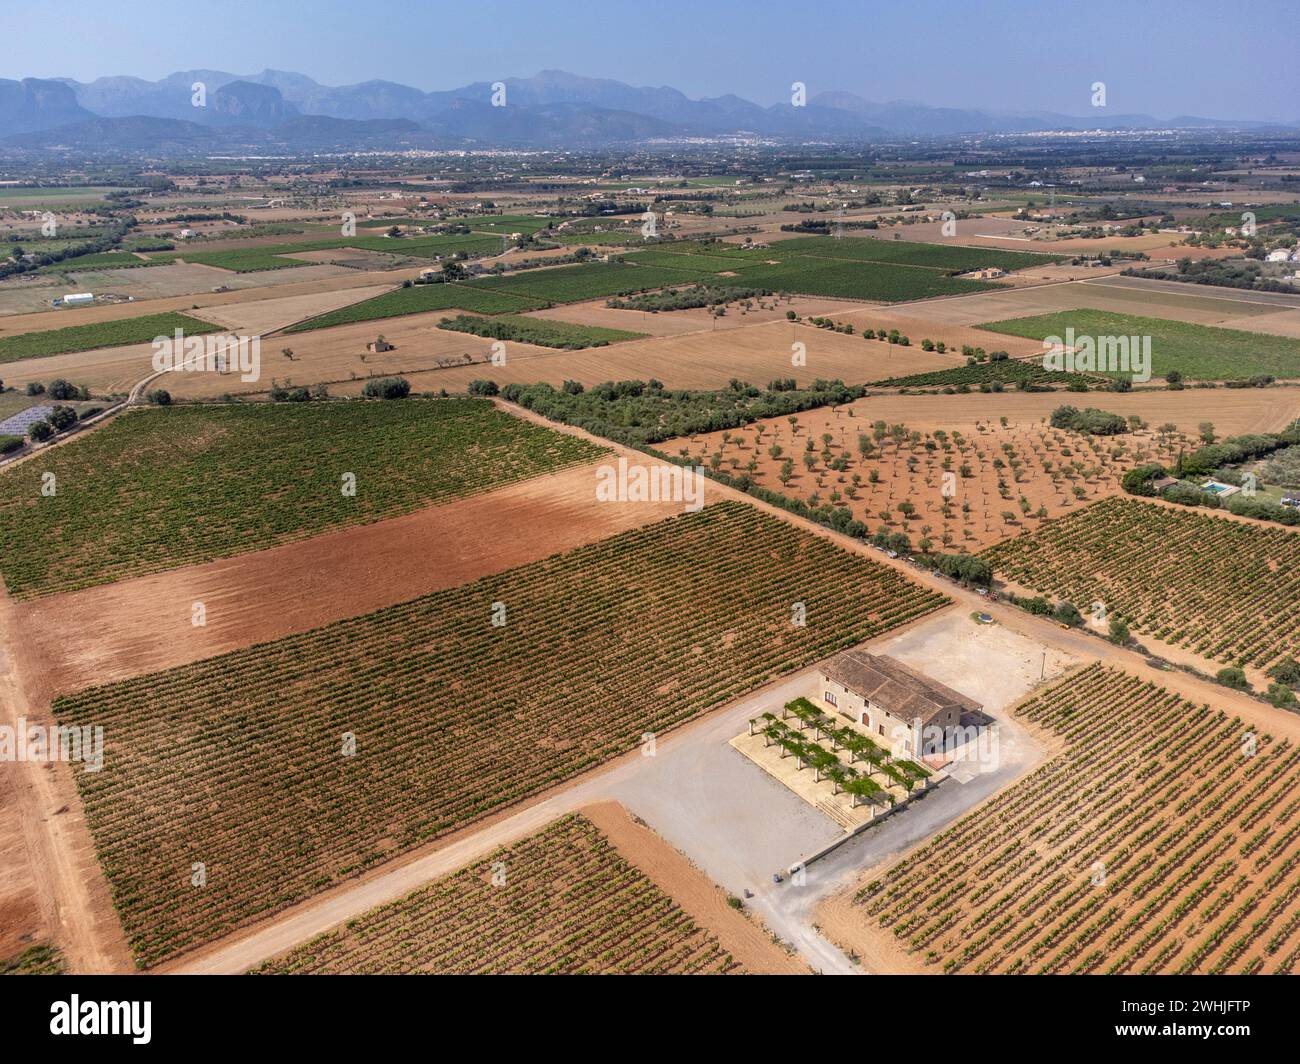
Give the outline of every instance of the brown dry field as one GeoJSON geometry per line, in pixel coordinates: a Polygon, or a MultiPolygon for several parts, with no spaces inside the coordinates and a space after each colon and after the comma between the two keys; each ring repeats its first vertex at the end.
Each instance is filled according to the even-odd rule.
{"type": "Polygon", "coordinates": [[[947,411],[946,395],[927,410],[921,406],[909,417],[895,411],[892,397],[862,400],[837,409],[822,408],[801,413],[795,428],[784,418],[772,419],[725,434],[721,432],[665,442],[660,449],[675,456],[685,450],[695,462],[709,465],[712,454],[721,453],[723,471],[735,475],[749,470],[759,486],[804,500],[846,506],[873,531],[906,532],[914,544],[927,535],[941,549],[974,552],[1040,523],[1040,506],[1050,518],[1119,490],[1122,472],[1143,461],[1171,462],[1181,449],[1190,450],[1195,444],[1183,438],[1159,439],[1153,428],[1121,437],[1126,453],[1117,459],[1108,453],[1117,441],[1052,429],[1038,417],[1007,418],[1007,426],[999,424],[1003,406],[988,404],[984,420],[963,423],[947,411]],[[858,454],[858,434],[871,434],[873,420],[901,423],[925,438],[915,446],[884,439],[866,460],[858,454]],[[967,445],[929,451],[924,444],[936,430],[961,433],[967,445]],[[846,471],[831,471],[821,456],[824,434],[832,435],[831,453],[849,458],[846,471]],[[946,458],[957,479],[949,513],[944,516],[943,463],[946,458]],[[777,476],[785,459],[794,459],[794,476],[783,486],[777,476]],[[809,471],[803,463],[807,440],[815,444],[816,469],[809,471]],[[1054,481],[1047,470],[1075,462],[1084,464],[1054,481]],[[1005,447],[1011,447],[1024,468],[1014,471],[1005,447]],[[897,512],[900,503],[916,508],[910,519],[897,512]],[[779,457],[769,454],[773,444],[783,448],[779,457]],[[1008,498],[1000,495],[999,480],[1005,481],[1008,498]],[[887,523],[878,515],[885,510],[894,511],[887,523]],[[1028,502],[1030,516],[1022,516],[1022,499],[1028,502]],[[971,477],[960,476],[961,466],[969,466],[971,477]],[[1003,520],[1004,511],[1015,515],[1010,522],[1003,520]],[[840,500],[829,498],[832,491],[844,495],[840,500]]]}
{"type": "MultiPolygon", "coordinates": [[[[773,378],[793,376],[804,384],[819,376],[859,384],[903,372],[923,372],[962,364],[958,358],[921,351],[918,343],[907,349],[783,321],[646,338],[572,352],[507,341],[505,366],[486,365],[493,344],[490,339],[436,328],[438,321],[455,311],[440,311],[290,335],[264,346],[262,381],[243,384],[235,374],[188,374],[170,377],[167,387],[177,397],[194,398],[267,391],[272,376],[302,385],[328,381],[333,395],[359,394],[366,377],[402,373],[417,391],[463,391],[471,380],[490,377],[499,384],[548,382],[557,386],[570,378],[590,386],[607,380],[659,378],[670,388],[723,388],[733,376],[763,385],[773,378]],[[381,332],[396,350],[376,355],[365,353],[365,345],[381,332]],[[806,345],[807,365],[791,366],[791,345],[796,339],[806,345]],[[468,353],[478,361],[460,367],[436,368],[435,360],[461,358],[468,353]],[[281,346],[290,346],[296,355],[292,363],[278,355],[281,346]]],[[[25,379],[41,359],[7,367],[16,380],[25,379]]],[[[84,369],[74,379],[91,381],[84,369]]]]}
{"type": "Polygon", "coordinates": [[[773,942],[771,936],[740,912],[728,907],[726,893],[642,822],[632,817],[620,803],[610,801],[591,804],[577,810],[600,829],[619,853],[667,894],[701,927],[715,935],[726,950],[751,974],[771,974],[788,975],[809,974],[808,968],[773,942]]]}
{"type": "Polygon", "coordinates": [[[682,503],[598,503],[595,497],[596,469],[611,458],[391,519],[227,559],[43,599],[16,607],[25,674],[38,678],[32,694],[43,706],[58,694],[190,662],[368,612],[574,548],[681,512],[682,503]],[[206,604],[207,625],[196,629],[189,621],[193,602],[206,604]]]}
{"type": "MultiPolygon", "coordinates": [[[[243,274],[201,266],[193,266],[189,269],[203,271],[208,281],[202,292],[123,303],[62,310],[46,307],[42,310],[0,317],[0,336],[135,317],[169,311],[189,312],[194,305],[201,308],[287,297],[341,291],[379,285],[395,287],[405,278],[418,276],[418,269],[367,272],[331,267],[307,267],[243,274]],[[220,284],[230,285],[232,291],[216,293],[209,289],[220,284]],[[329,271],[324,279],[311,280],[318,270],[329,271]],[[242,288],[245,280],[254,282],[242,288]]],[[[170,270],[164,266],[114,271],[132,275],[170,270]]]]}
{"type": "Polygon", "coordinates": [[[785,298],[769,297],[762,300],[767,306],[761,310],[756,299],[752,309],[746,310],[737,304],[730,305],[722,318],[713,318],[707,308],[673,311],[649,312],[608,308],[604,299],[565,305],[529,312],[525,315],[572,323],[642,332],[656,337],[708,331],[721,332],[754,325],[786,321],[786,311],[792,310],[801,317],[823,316],[854,320],[849,315],[861,312],[861,307],[873,305],[821,298],[805,297],[785,298]]]}
{"type": "MultiPolygon", "coordinates": [[[[130,966],[125,940],[85,824],[72,772],[81,768],[63,764],[6,761],[0,764],[0,958],[6,958],[30,944],[51,942],[61,949],[71,971],[127,971],[130,966]]],[[[32,695],[32,664],[23,653],[16,607],[0,586],[0,722],[15,727],[20,719],[43,725],[52,724],[48,704],[32,695]]]]}
{"type": "Polygon", "coordinates": [[[50,929],[47,914],[43,912],[33,874],[18,792],[20,784],[17,766],[7,761],[0,765],[0,962],[11,958],[31,945],[49,941],[50,929]]]}
{"type": "MultiPolygon", "coordinates": [[[[3,378],[12,385],[21,386],[30,380],[45,381],[61,376],[86,385],[95,393],[123,393],[152,372],[152,346],[146,343],[24,360],[5,364],[3,378]]],[[[388,290],[388,286],[353,288],[211,305],[194,312],[187,307],[181,309],[192,316],[217,323],[233,331],[258,335],[388,290]]],[[[214,374],[202,373],[169,375],[168,386],[177,395],[218,396],[228,392],[261,391],[269,389],[271,377],[293,376],[295,365],[279,353],[284,346],[298,348],[291,337],[268,339],[262,346],[263,382],[241,383],[237,374],[214,374]]],[[[364,340],[358,350],[364,354],[364,340]]]]}
{"type": "Polygon", "coordinates": [[[193,315],[242,333],[252,335],[262,335],[350,304],[374,297],[390,290],[393,285],[372,285],[347,289],[267,298],[262,300],[207,307],[193,315]]]}
{"type": "MultiPolygon", "coordinates": [[[[941,323],[974,327],[982,323],[1081,308],[1161,318],[1204,325],[1245,328],[1251,331],[1289,335],[1300,326],[1300,307],[1262,299],[1256,302],[1219,294],[1209,287],[1178,284],[1155,286],[1130,277],[1013,288],[910,305],[910,312],[923,307],[925,316],[933,320],[936,332],[941,323]]],[[[992,333],[1000,347],[1011,338],[992,333]]],[[[980,333],[986,340],[978,345],[990,349],[989,332],[980,333]]]]}
{"type": "MultiPolygon", "coordinates": [[[[419,374],[410,378],[414,389],[463,391],[472,379],[488,377],[500,384],[546,382],[557,386],[570,378],[589,386],[608,380],[658,378],[669,388],[721,389],[734,377],[762,386],[774,378],[793,377],[804,385],[816,378],[839,378],[849,383],[865,383],[903,372],[911,373],[950,368],[962,363],[951,356],[922,352],[918,344],[906,349],[788,322],[773,322],[746,328],[656,337],[574,352],[533,349],[538,354],[522,354],[510,357],[506,366],[472,366],[419,374]],[[791,342],[796,340],[806,345],[806,366],[792,366],[791,342]]],[[[360,391],[361,382],[351,382],[334,389],[339,394],[353,394],[360,391]]]]}

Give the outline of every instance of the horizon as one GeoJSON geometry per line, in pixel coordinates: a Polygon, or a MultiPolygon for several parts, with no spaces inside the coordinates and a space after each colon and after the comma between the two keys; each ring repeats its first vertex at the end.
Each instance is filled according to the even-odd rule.
{"type": "MultiPolygon", "coordinates": [[[[1284,123],[1300,122],[1300,72],[1290,60],[1291,34],[1242,35],[1239,21],[1208,0],[1180,3],[1156,2],[1134,9],[1111,0],[1053,13],[1054,37],[1046,42],[1035,26],[1044,12],[1024,0],[1003,0],[977,11],[940,3],[865,11],[857,4],[832,1],[807,31],[791,35],[789,11],[724,1],[704,11],[670,0],[657,9],[666,21],[680,15],[698,28],[689,36],[673,33],[669,51],[658,33],[627,26],[621,5],[578,0],[558,28],[543,10],[511,1],[488,8],[422,12],[384,0],[370,4],[372,32],[360,33],[343,21],[351,14],[343,0],[321,0],[309,25],[295,12],[230,0],[231,17],[211,26],[197,8],[155,10],[144,0],[123,0],[111,10],[74,0],[10,14],[7,78],[66,78],[83,83],[122,75],[154,82],[177,72],[204,69],[251,76],[268,69],[304,74],[328,88],[385,80],[432,92],[554,70],[641,87],[672,87],[694,100],[732,94],[766,107],[788,100],[792,81],[805,82],[809,100],[824,92],[849,92],[873,103],[899,102],[990,111],[1049,111],[1082,118],[1089,113],[1092,83],[1106,83],[1107,113],[1284,123]],[[754,61],[764,42],[780,38],[788,55],[784,62],[754,61]],[[1103,35],[1106,47],[1061,54],[1061,41],[1094,41],[1103,35]],[[444,39],[457,46],[437,55],[440,73],[430,74],[428,46],[444,39]],[[553,35],[565,45],[539,58],[535,44],[553,35]],[[920,67],[912,41],[925,39],[920,67]],[[68,25],[86,26],[86,33],[68,34],[68,25]],[[265,28],[249,41],[247,26],[265,28]],[[1219,76],[1202,76],[1209,63],[1219,76]]],[[[1255,24],[1300,23],[1294,7],[1266,0],[1255,24]]]]}

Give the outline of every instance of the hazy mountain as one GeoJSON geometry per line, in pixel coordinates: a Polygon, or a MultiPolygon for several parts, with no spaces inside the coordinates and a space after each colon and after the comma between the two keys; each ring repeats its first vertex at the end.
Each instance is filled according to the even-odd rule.
{"type": "MultiPolygon", "coordinates": [[[[200,127],[220,127],[231,134],[210,138],[214,144],[237,140],[314,148],[352,134],[370,148],[389,140],[391,146],[452,146],[555,147],[627,143],[657,138],[743,134],[792,139],[854,139],[1067,130],[1149,128],[1260,128],[1264,123],[1222,121],[1186,116],[1163,120],[1139,114],[1073,116],[1044,111],[1006,111],[937,107],[906,101],[872,102],[847,92],[822,92],[799,108],[786,103],[765,107],[731,94],[696,100],[669,86],[639,87],[547,69],[530,78],[502,78],[506,106],[493,106],[494,82],[486,81],[432,93],[382,79],[332,88],[297,72],[270,70],[243,76],[212,70],[181,71],[155,82],[132,77],[104,77],[85,84],[68,79],[0,81],[0,137],[78,126],[73,135],[83,144],[104,126],[88,121],[95,117],[172,119],[200,127]],[[295,121],[302,117],[366,123],[404,123],[386,126],[346,127],[295,121]],[[201,83],[205,106],[195,106],[195,84],[201,83]]],[[[199,145],[203,138],[171,126],[156,126],[161,143],[199,145]]],[[[132,144],[147,136],[147,123],[131,126],[132,144]]]]}
{"type": "Polygon", "coordinates": [[[0,135],[19,133],[63,125],[93,117],[90,112],[80,106],[72,90],[60,81],[28,78],[20,81],[0,79],[0,135]]]}
{"type": "Polygon", "coordinates": [[[209,97],[205,108],[194,108],[196,112],[208,112],[202,116],[211,122],[229,125],[274,126],[298,114],[298,108],[283,99],[280,91],[275,87],[241,80],[224,84],[209,97]]]}

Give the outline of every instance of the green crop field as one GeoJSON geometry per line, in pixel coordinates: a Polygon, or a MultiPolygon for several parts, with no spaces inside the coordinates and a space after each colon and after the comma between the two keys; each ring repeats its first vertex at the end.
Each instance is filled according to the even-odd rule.
{"type": "Polygon", "coordinates": [[[657,249],[628,253],[624,261],[640,265],[654,266],[693,272],[711,279],[722,271],[733,271],[761,264],[761,260],[753,262],[739,256],[711,255],[704,253],[681,253],[657,249]]]}
{"type": "Polygon", "coordinates": [[[872,387],[889,387],[912,388],[916,387],[977,386],[984,384],[1016,385],[1022,381],[1037,384],[1099,383],[1098,378],[1085,375],[1047,371],[1035,362],[1013,359],[979,362],[972,365],[957,365],[951,368],[891,378],[875,382],[872,387]]]}
{"type": "Polygon", "coordinates": [[[986,323],[977,327],[997,333],[1039,339],[1051,336],[1065,337],[1067,328],[1073,328],[1076,336],[1151,337],[1152,375],[1159,378],[1175,370],[1192,380],[1219,380],[1269,374],[1286,379],[1300,378],[1300,339],[1085,308],[986,323]]]}
{"type": "Polygon", "coordinates": [[[84,587],[262,549],[341,527],[368,523],[599,457],[603,448],[503,413],[486,400],[455,399],[160,408],[131,412],[95,432],[50,452],[41,463],[21,465],[0,474],[0,569],[11,592],[20,599],[84,587]],[[58,492],[51,498],[40,493],[43,473],[55,473],[58,492]],[[355,496],[343,495],[343,474],[355,475],[355,496]]]}
{"type": "Polygon", "coordinates": [[[438,311],[456,309],[482,314],[497,314],[544,308],[547,301],[488,289],[476,285],[438,283],[400,288],[361,302],[335,310],[288,328],[286,333],[299,333],[339,325],[438,311]]]}
{"type": "Polygon", "coordinates": [[[446,220],[446,224],[456,224],[463,225],[476,232],[502,233],[507,234],[517,232],[530,235],[545,228],[550,220],[546,217],[514,215],[501,215],[499,216],[471,216],[446,220]]]}
{"type": "Polygon", "coordinates": [[[20,187],[0,187],[0,204],[7,208],[16,209],[46,205],[95,203],[104,199],[105,193],[122,190],[109,186],[59,186],[42,188],[20,187]]]}
{"type": "Polygon", "coordinates": [[[149,266],[158,264],[151,261],[144,260],[133,254],[122,251],[112,251],[86,255],[68,259],[40,268],[37,272],[45,274],[52,273],[64,273],[72,271],[90,269],[106,269],[118,267],[128,268],[149,266]]]}
{"type": "Polygon", "coordinates": [[[744,283],[767,288],[775,291],[871,301],[892,302],[923,299],[939,296],[965,294],[996,289],[999,285],[953,278],[939,270],[866,261],[837,260],[807,256],[790,256],[780,266],[760,265],[743,268],[739,276],[744,283]]]}
{"type": "Polygon", "coordinates": [[[592,231],[575,233],[569,232],[557,233],[553,239],[558,243],[570,245],[640,245],[645,243],[638,227],[623,230],[609,231],[592,231]]]}
{"type": "Polygon", "coordinates": [[[438,328],[469,333],[483,337],[527,343],[539,346],[574,350],[643,338],[643,333],[511,315],[502,315],[489,318],[460,315],[455,318],[443,319],[438,328]]]}
{"type": "Polygon", "coordinates": [[[788,253],[825,258],[880,262],[964,272],[994,266],[1009,270],[1048,265],[1064,260],[1069,256],[1010,251],[994,248],[983,249],[952,245],[846,237],[838,240],[831,237],[815,236],[782,241],[772,247],[770,257],[780,257],[788,253]]]}
{"type": "Polygon", "coordinates": [[[168,312],[138,317],[70,326],[63,328],[0,337],[0,363],[103,348],[150,342],[158,336],[171,336],[177,328],[190,336],[221,331],[222,327],[181,313],[168,312]]]}
{"type": "MultiPolygon", "coordinates": [[[[223,934],[635,749],[646,733],[661,734],[770,680],[897,627],[949,601],[898,572],[739,501],[728,501],[616,535],[563,554],[311,631],[58,699],[53,711],[61,724],[103,726],[105,771],[75,773],[89,826],[131,949],[145,966],[223,934]],[[203,890],[189,886],[190,865],[200,859],[208,870],[203,890]],[[505,605],[504,624],[493,625],[494,603],[505,605]],[[791,623],[794,602],[805,606],[802,624],[791,623]],[[340,756],[350,732],[356,753],[340,756]]],[[[320,436],[299,431],[312,456],[294,474],[322,466],[320,436]]],[[[447,476],[471,477],[476,466],[454,455],[447,476]]],[[[265,453],[266,440],[255,432],[240,436],[265,453]]],[[[417,454],[440,450],[422,439],[417,454]]],[[[386,477],[402,468],[393,455],[386,477]]]]}
{"type": "Polygon", "coordinates": [[[598,262],[501,275],[467,282],[467,286],[484,290],[503,291],[551,303],[567,303],[635,292],[698,280],[702,275],[699,271],[635,265],[615,262],[598,262]]]}
{"type": "Polygon", "coordinates": [[[306,266],[314,263],[286,256],[321,250],[339,250],[351,248],[414,257],[432,257],[463,252],[471,255],[484,254],[500,250],[500,239],[488,236],[436,235],[430,236],[391,238],[380,236],[360,236],[286,244],[267,245],[204,251],[201,245],[194,245],[194,249],[153,254],[149,260],[156,263],[174,262],[178,259],[238,272],[256,272],[306,266]]]}
{"type": "Polygon", "coordinates": [[[723,974],[743,971],[712,934],[698,927],[676,902],[622,856],[589,820],[571,813],[540,832],[501,849],[451,875],[440,878],[391,903],[379,906],[255,969],[254,974],[723,974]],[[508,869],[504,882],[493,871],[508,869]]]}

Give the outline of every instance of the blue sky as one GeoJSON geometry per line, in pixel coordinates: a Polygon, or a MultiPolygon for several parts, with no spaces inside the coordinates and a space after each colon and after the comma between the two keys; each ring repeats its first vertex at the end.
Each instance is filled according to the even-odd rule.
{"type": "Polygon", "coordinates": [[[430,90],[556,69],[643,85],[671,85],[694,97],[734,93],[765,105],[788,98],[791,81],[804,81],[811,95],[826,89],[847,90],[876,101],[904,99],[937,105],[1088,113],[1091,83],[1106,82],[1110,113],[1195,114],[1210,117],[1300,121],[1300,2],[1196,0],[968,0],[897,0],[848,3],[841,0],[656,0],[652,3],[580,0],[432,3],[415,0],[317,0],[289,3],[278,0],[96,0],[0,0],[4,41],[0,77],[67,76],[82,80],[117,73],[155,79],[179,69],[210,68],[246,74],[272,67],[302,72],[332,86],[380,78],[430,90]]]}

